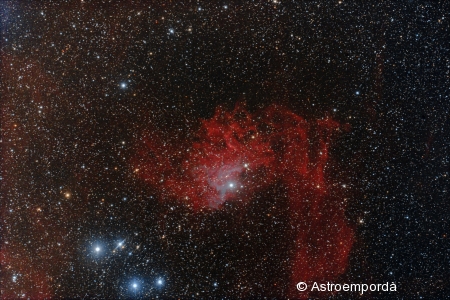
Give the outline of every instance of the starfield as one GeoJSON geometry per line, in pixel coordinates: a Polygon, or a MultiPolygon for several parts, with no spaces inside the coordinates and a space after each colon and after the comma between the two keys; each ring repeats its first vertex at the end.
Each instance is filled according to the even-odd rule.
{"type": "Polygon", "coordinates": [[[449,6],[448,2],[400,1],[102,1],[80,0],[54,1],[0,1],[1,52],[0,299],[267,299],[445,299],[450,295],[449,276],[450,91],[449,6]]]}

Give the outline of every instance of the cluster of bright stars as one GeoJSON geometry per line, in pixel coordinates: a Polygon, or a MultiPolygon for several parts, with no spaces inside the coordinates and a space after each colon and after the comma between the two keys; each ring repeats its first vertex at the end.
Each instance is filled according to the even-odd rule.
{"type": "MultiPolygon", "coordinates": [[[[138,292],[142,285],[142,282],[135,279],[130,284],[130,291],[131,289],[134,293],[138,292]]],[[[112,252],[114,253],[119,249],[124,249],[125,247],[125,243],[126,239],[122,239],[124,240],[119,241],[116,246],[112,252]]],[[[101,255],[103,251],[103,248],[99,245],[95,245],[93,249],[93,250],[97,256],[101,255]]],[[[160,277],[156,279],[155,284],[158,288],[162,287],[163,286],[165,282],[163,278],[160,277]]],[[[137,246],[136,249],[139,249],[139,246],[137,246]]],[[[13,278],[14,281],[17,278],[13,278]]]]}

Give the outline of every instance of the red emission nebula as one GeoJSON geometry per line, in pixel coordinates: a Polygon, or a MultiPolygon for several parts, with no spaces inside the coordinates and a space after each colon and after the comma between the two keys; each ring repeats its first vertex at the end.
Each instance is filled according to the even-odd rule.
{"type": "Polygon", "coordinates": [[[294,289],[299,281],[309,282],[334,279],[344,272],[353,242],[353,230],[346,224],[344,200],[331,196],[323,172],[329,158],[329,147],[331,140],[340,129],[340,124],[327,118],[309,122],[287,109],[276,105],[272,105],[255,113],[251,113],[238,104],[232,112],[218,108],[211,119],[203,120],[197,134],[197,140],[189,145],[180,144],[175,147],[153,134],[144,140],[144,144],[134,164],[135,172],[158,191],[162,200],[173,198],[179,199],[197,211],[205,209],[220,209],[225,201],[249,201],[254,193],[264,190],[276,183],[281,183],[287,190],[291,226],[296,227],[296,236],[292,236],[295,247],[290,270],[292,293],[298,297],[300,293],[294,289]]]}

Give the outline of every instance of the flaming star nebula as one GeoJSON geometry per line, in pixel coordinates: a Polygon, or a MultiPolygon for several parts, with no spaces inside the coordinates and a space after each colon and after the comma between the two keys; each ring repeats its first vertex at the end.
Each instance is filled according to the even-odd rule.
{"type": "Polygon", "coordinates": [[[299,299],[304,298],[349,299],[370,298],[448,299],[450,294],[449,272],[450,100],[450,48],[450,1],[276,1],[109,1],[103,0],[29,1],[2,0],[0,10],[0,299],[299,299]],[[364,294],[342,291],[299,291],[311,284],[397,283],[398,292],[364,294]]]}
{"type": "Polygon", "coordinates": [[[301,280],[331,279],[342,273],[346,267],[349,252],[353,242],[353,231],[346,223],[344,214],[345,208],[342,200],[328,197],[328,188],[324,173],[328,159],[331,140],[341,128],[338,123],[328,118],[310,122],[281,106],[272,105],[256,113],[251,113],[238,104],[231,113],[218,107],[212,119],[203,120],[195,141],[190,145],[178,145],[189,149],[178,159],[170,160],[169,157],[176,157],[179,148],[173,148],[167,143],[151,136],[146,138],[137,160],[141,164],[133,165],[138,171],[139,176],[159,191],[162,199],[177,198],[191,206],[194,210],[211,209],[220,209],[226,201],[249,201],[252,195],[278,182],[286,187],[292,225],[298,229],[295,241],[297,251],[292,258],[292,284],[301,280]],[[317,143],[311,145],[313,134],[317,143]]]}

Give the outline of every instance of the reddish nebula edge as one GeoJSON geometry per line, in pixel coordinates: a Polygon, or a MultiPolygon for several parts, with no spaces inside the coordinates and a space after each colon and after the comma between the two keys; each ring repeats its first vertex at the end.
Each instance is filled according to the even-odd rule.
{"type": "Polygon", "coordinates": [[[291,225],[296,228],[296,236],[289,237],[295,240],[291,259],[291,287],[300,281],[307,282],[334,279],[345,271],[354,236],[353,229],[347,225],[345,214],[345,201],[336,196],[332,197],[323,171],[329,160],[329,147],[332,140],[342,128],[339,123],[329,118],[312,121],[308,121],[283,106],[273,105],[253,113],[246,110],[240,103],[231,112],[219,107],[212,118],[202,121],[194,141],[187,146],[182,141],[178,145],[164,141],[154,130],[145,137],[133,166],[137,174],[159,192],[162,200],[176,198],[198,211],[205,209],[220,209],[226,201],[249,201],[254,193],[266,189],[277,182],[286,187],[291,225]]]}

